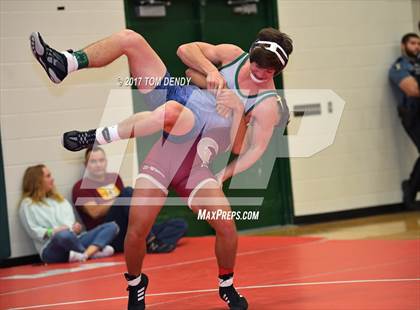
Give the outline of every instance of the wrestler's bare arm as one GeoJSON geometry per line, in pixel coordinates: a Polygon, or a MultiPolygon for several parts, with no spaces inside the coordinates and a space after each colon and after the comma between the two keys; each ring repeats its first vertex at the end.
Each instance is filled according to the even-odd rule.
{"type": "Polygon", "coordinates": [[[247,116],[243,116],[241,119],[239,127],[236,133],[236,135],[232,145],[231,152],[237,155],[243,154],[248,148],[249,146],[252,134],[252,127],[248,127],[249,123],[249,120],[247,116]]]}
{"type": "Polygon", "coordinates": [[[188,68],[185,72],[186,77],[191,78],[191,82],[195,85],[202,89],[205,89],[207,86],[206,80],[206,76],[203,73],[199,72],[198,71],[191,68],[188,68]]]}
{"type": "MultiPolygon", "coordinates": [[[[216,107],[222,107],[228,110],[228,114],[232,119],[230,131],[230,144],[233,146],[241,142],[237,139],[243,139],[244,135],[243,134],[246,130],[245,126],[244,113],[244,105],[240,98],[235,94],[235,92],[229,89],[222,89],[216,99],[216,107]]],[[[219,110],[216,111],[220,114],[219,110]]]]}
{"type": "Polygon", "coordinates": [[[243,106],[241,106],[237,109],[233,109],[232,112],[232,123],[230,131],[230,142],[232,146],[232,147],[236,144],[240,143],[239,139],[244,138],[237,134],[243,132],[243,128],[240,127],[246,127],[244,122],[243,120],[244,110],[243,106]]]}
{"type": "Polygon", "coordinates": [[[223,174],[224,174],[222,180],[224,181],[229,178],[246,170],[252,166],[262,155],[265,151],[268,145],[270,139],[274,130],[274,126],[268,127],[267,123],[263,123],[259,122],[253,126],[253,131],[252,141],[248,149],[241,155],[227,166],[223,174]]]}
{"type": "Polygon", "coordinates": [[[191,42],[180,46],[177,51],[178,56],[186,66],[202,73],[207,76],[211,71],[218,70],[216,67],[232,61],[242,54],[243,50],[237,46],[230,44],[213,45],[205,42],[191,42]]]}
{"type": "Polygon", "coordinates": [[[214,45],[202,42],[192,42],[180,46],[177,51],[177,54],[184,64],[193,69],[204,74],[206,78],[206,88],[211,91],[214,90],[217,95],[221,89],[224,88],[226,83],[223,77],[218,70],[217,66],[230,62],[243,53],[241,49],[235,45],[227,44],[214,45]]]}
{"type": "Polygon", "coordinates": [[[239,126],[237,130],[233,140],[232,141],[232,145],[231,152],[237,155],[244,153],[245,151],[248,147],[249,133],[250,131],[247,130],[247,123],[246,118],[242,115],[239,121],[239,126]]]}
{"type": "Polygon", "coordinates": [[[182,45],[178,48],[177,54],[183,62],[183,63],[189,67],[186,71],[186,76],[191,77],[193,83],[201,88],[207,88],[207,84],[206,77],[210,71],[218,70],[218,66],[224,65],[233,61],[244,52],[242,49],[237,46],[230,44],[226,44],[214,45],[202,42],[193,42],[182,45]]]}
{"type": "Polygon", "coordinates": [[[253,121],[251,141],[245,152],[232,162],[223,170],[216,175],[221,183],[222,182],[229,178],[250,168],[264,153],[270,141],[275,127],[279,121],[278,109],[276,100],[272,98],[267,99],[267,101],[256,107],[252,113],[253,121]]]}

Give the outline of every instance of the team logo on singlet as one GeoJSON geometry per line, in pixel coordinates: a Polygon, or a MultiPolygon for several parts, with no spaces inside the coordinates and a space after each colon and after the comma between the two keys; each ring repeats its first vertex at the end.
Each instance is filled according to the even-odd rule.
{"type": "Polygon", "coordinates": [[[218,153],[219,147],[217,143],[214,139],[207,137],[203,137],[199,142],[197,146],[197,153],[202,162],[200,167],[204,167],[208,168],[212,155],[214,155],[218,153]]]}

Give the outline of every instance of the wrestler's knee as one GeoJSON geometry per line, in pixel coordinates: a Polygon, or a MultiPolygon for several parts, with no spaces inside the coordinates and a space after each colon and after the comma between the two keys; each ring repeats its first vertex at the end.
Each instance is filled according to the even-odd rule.
{"type": "Polygon", "coordinates": [[[178,119],[184,108],[181,104],[176,101],[172,100],[170,100],[165,104],[164,117],[165,126],[173,127],[176,123],[178,119]]]}
{"type": "Polygon", "coordinates": [[[148,234],[144,229],[142,230],[132,229],[128,229],[126,234],[125,239],[127,242],[131,242],[138,243],[138,241],[142,241],[147,239],[146,238],[148,234]]]}
{"type": "Polygon", "coordinates": [[[236,227],[234,220],[219,220],[211,222],[211,225],[215,231],[217,236],[228,238],[234,238],[237,236],[237,232],[236,227]]]}
{"type": "Polygon", "coordinates": [[[121,41],[121,45],[123,49],[123,50],[127,51],[130,49],[134,48],[139,49],[144,43],[145,45],[146,41],[143,36],[142,36],[138,33],[132,30],[128,29],[124,29],[118,33],[119,38],[120,37],[121,41]]]}
{"type": "Polygon", "coordinates": [[[138,223],[137,226],[134,222],[133,224],[130,223],[127,229],[126,238],[126,240],[145,240],[148,234],[151,227],[151,225],[146,225],[142,223],[138,223]]]}

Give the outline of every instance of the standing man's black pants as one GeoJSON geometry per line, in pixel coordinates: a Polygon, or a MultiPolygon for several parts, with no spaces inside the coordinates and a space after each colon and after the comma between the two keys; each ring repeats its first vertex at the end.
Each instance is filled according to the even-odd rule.
{"type": "MultiPolygon", "coordinates": [[[[404,128],[407,133],[417,148],[419,155],[420,153],[420,98],[414,98],[408,107],[399,107],[398,111],[404,128]]],[[[409,183],[410,192],[414,200],[417,193],[420,189],[420,155],[416,161],[410,176],[409,183]]]]}

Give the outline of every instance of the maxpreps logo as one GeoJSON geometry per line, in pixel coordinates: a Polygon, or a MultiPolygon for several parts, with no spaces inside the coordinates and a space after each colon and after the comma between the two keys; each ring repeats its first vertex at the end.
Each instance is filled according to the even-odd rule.
{"type": "Polygon", "coordinates": [[[211,211],[206,209],[201,209],[198,211],[197,218],[199,220],[237,220],[235,221],[242,220],[258,220],[259,218],[259,211],[225,211],[220,209],[211,211]]]}

